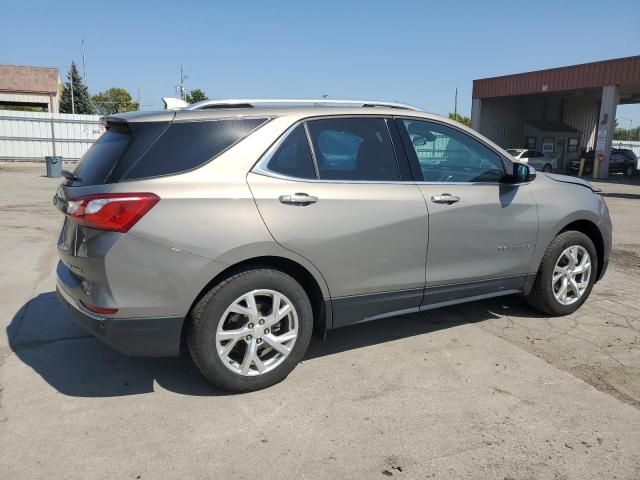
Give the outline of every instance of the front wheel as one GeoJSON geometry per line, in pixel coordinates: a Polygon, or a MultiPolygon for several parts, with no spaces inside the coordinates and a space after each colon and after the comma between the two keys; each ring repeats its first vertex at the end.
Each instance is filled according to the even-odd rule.
{"type": "Polygon", "coordinates": [[[215,385],[225,390],[243,392],[258,390],[280,382],[292,371],[302,358],[310,341],[313,325],[313,315],[310,303],[305,291],[292,277],[278,270],[266,269],[252,269],[237,274],[216,285],[197,304],[192,311],[188,340],[190,352],[194,361],[205,377],[215,385]]]}
{"type": "Polygon", "coordinates": [[[561,316],[575,312],[587,299],[592,289],[597,273],[597,254],[592,241],[583,233],[576,231],[566,231],[557,236],[548,247],[544,255],[532,290],[527,297],[528,302],[535,308],[552,316],[561,316]]]}

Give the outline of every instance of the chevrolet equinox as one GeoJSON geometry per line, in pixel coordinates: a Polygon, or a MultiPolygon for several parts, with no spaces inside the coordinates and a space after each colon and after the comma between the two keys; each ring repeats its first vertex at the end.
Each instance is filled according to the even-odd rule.
{"type": "Polygon", "coordinates": [[[105,131],[58,188],[53,203],[66,216],[58,241],[57,291],[78,322],[116,350],[132,355],[175,356],[184,344],[205,377],[219,387],[234,391],[258,390],[283,380],[303,357],[312,335],[352,324],[507,294],[523,294],[532,306],[550,317],[570,314],[582,305],[607,268],[612,230],[608,209],[598,190],[580,179],[540,172],[517,162],[500,146],[461,124],[406,105],[383,102],[322,100],[311,101],[259,100],[206,101],[157,112],[137,112],[104,117],[105,131]]]}

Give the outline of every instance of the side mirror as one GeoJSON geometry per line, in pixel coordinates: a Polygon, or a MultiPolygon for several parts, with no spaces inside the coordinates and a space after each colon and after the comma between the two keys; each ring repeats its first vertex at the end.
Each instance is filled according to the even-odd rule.
{"type": "Polygon", "coordinates": [[[427,139],[422,136],[415,136],[412,138],[412,142],[414,146],[423,146],[427,144],[427,139]]]}
{"type": "Polygon", "coordinates": [[[513,162],[513,171],[510,177],[511,183],[526,183],[532,181],[536,178],[536,172],[533,166],[526,164],[519,163],[513,162]]]}

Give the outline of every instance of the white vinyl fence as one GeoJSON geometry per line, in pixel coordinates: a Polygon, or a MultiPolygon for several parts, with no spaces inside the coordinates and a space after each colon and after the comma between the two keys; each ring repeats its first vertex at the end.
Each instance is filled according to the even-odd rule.
{"type": "Polygon", "coordinates": [[[31,112],[0,110],[0,160],[29,161],[44,161],[44,156],[56,155],[61,156],[66,160],[78,160],[104,131],[99,122],[99,115],[89,115],[31,112]]]}
{"type": "Polygon", "coordinates": [[[640,141],[636,140],[636,141],[613,140],[612,144],[613,148],[630,149],[635,153],[638,158],[640,158],[640,141]]]}

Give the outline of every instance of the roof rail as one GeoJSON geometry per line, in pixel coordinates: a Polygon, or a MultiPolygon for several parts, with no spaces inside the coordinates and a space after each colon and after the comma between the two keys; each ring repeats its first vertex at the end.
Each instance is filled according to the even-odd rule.
{"type": "Polygon", "coordinates": [[[411,105],[393,102],[365,100],[354,100],[332,99],[325,98],[317,99],[288,99],[276,98],[274,99],[232,99],[206,100],[183,107],[184,110],[197,110],[223,108],[248,108],[260,106],[294,106],[298,105],[315,106],[349,106],[372,107],[383,107],[423,111],[419,108],[411,105]]]}

